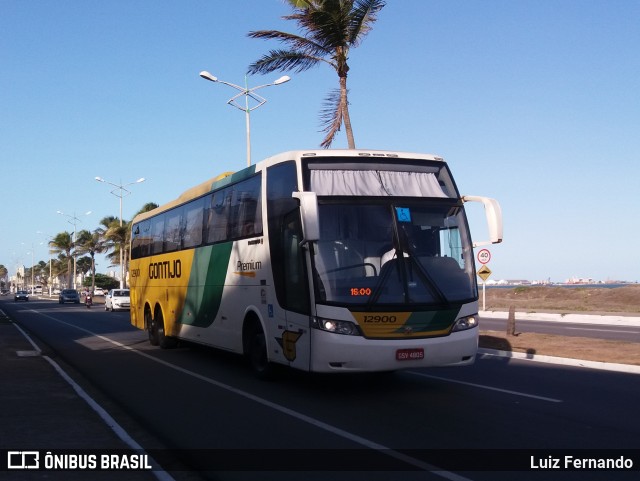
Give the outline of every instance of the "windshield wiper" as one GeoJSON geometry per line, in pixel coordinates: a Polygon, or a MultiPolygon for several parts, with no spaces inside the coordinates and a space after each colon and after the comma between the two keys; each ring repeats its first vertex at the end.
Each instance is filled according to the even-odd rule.
{"type": "Polygon", "coordinates": [[[444,292],[440,288],[435,280],[431,276],[415,255],[411,255],[408,257],[410,260],[410,262],[417,266],[419,273],[425,282],[425,283],[432,291],[436,296],[440,302],[445,304],[449,304],[449,301],[444,292]]]}

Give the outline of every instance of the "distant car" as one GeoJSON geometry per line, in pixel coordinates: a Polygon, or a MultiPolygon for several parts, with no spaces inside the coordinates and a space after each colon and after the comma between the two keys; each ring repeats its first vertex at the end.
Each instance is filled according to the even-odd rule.
{"type": "Polygon", "coordinates": [[[29,295],[27,291],[25,290],[20,290],[15,293],[14,297],[14,301],[29,301],[29,295]]]}
{"type": "Polygon", "coordinates": [[[94,292],[94,296],[104,296],[105,294],[105,293],[104,289],[100,288],[95,288],[94,292]]]}
{"type": "Polygon", "coordinates": [[[108,292],[105,298],[105,310],[109,311],[122,310],[130,310],[130,293],[129,289],[113,289],[108,292]]]}
{"type": "Polygon", "coordinates": [[[59,303],[62,304],[68,302],[72,302],[78,304],[80,303],[80,297],[76,289],[63,289],[59,295],[59,303]]]}

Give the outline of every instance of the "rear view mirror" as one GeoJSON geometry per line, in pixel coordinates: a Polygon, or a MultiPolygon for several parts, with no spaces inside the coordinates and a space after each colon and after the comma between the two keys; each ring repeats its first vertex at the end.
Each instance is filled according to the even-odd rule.
{"type": "Polygon", "coordinates": [[[303,242],[308,242],[317,241],[319,238],[319,221],[317,196],[315,192],[293,192],[292,196],[300,201],[300,211],[302,223],[303,237],[303,242]]]}
{"type": "Polygon", "coordinates": [[[492,244],[501,243],[503,239],[503,225],[501,208],[497,200],[491,198],[479,196],[463,196],[462,199],[465,202],[481,202],[484,206],[485,213],[487,221],[490,240],[488,241],[474,242],[473,247],[492,244]]]}

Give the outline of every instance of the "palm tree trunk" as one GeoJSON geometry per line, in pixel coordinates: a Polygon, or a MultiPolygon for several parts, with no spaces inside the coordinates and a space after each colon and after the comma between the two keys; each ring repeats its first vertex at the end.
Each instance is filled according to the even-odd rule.
{"type": "Polygon", "coordinates": [[[355,144],[354,137],[349,114],[347,92],[347,88],[346,84],[347,80],[346,76],[341,76],[339,80],[340,80],[340,91],[341,101],[340,99],[341,106],[344,125],[348,143],[348,149],[355,149],[355,144]]]}
{"type": "Polygon", "coordinates": [[[91,269],[92,273],[92,285],[91,292],[93,293],[95,290],[95,256],[93,252],[91,254],[92,265],[91,269]]]}

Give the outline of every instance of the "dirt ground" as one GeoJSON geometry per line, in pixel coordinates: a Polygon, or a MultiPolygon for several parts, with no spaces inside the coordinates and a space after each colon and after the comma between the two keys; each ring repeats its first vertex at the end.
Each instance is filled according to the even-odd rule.
{"type": "MultiPolygon", "coordinates": [[[[533,287],[495,288],[486,290],[486,310],[508,311],[512,305],[516,312],[540,312],[631,315],[640,317],[640,285],[630,285],[625,287],[609,288],[599,288],[533,287]]],[[[605,362],[640,365],[640,345],[636,343],[617,341],[596,340],[588,338],[558,336],[533,333],[519,333],[516,315],[516,336],[507,336],[506,332],[486,331],[480,330],[480,347],[518,352],[605,362]]]]}

